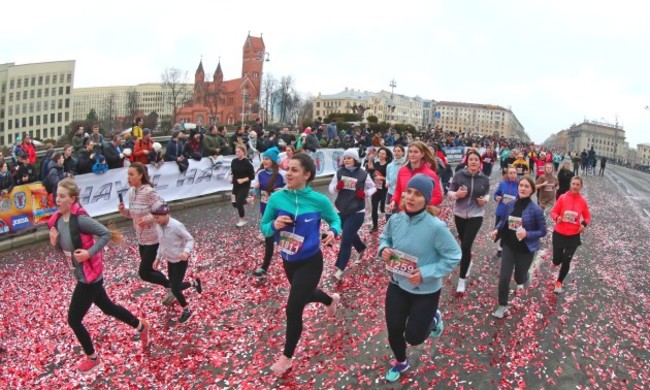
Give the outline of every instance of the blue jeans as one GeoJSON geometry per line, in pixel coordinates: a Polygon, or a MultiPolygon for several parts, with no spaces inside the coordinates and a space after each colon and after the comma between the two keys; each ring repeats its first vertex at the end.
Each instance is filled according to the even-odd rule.
{"type": "Polygon", "coordinates": [[[352,245],[358,253],[366,249],[365,245],[361,240],[358,234],[359,230],[363,224],[365,217],[365,212],[353,213],[355,214],[346,215],[338,214],[341,220],[342,230],[342,235],[339,252],[335,266],[341,270],[345,270],[351,255],[352,245]]]}

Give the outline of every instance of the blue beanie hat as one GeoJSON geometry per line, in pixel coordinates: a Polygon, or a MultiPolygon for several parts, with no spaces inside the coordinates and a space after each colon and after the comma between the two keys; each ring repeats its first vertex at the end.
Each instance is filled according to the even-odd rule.
{"type": "Polygon", "coordinates": [[[263,157],[270,159],[272,161],[277,164],[280,164],[280,158],[279,156],[280,152],[278,148],[274,146],[268,149],[263,153],[263,157]]]}
{"type": "Polygon", "coordinates": [[[432,196],[434,187],[434,183],[432,178],[426,175],[422,174],[417,174],[411,178],[408,183],[407,188],[415,189],[423,195],[425,199],[425,205],[428,205],[430,203],[432,196]]]}

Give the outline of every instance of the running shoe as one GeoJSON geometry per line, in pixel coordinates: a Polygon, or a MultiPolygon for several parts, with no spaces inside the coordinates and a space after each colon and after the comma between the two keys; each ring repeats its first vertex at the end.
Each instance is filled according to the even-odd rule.
{"type": "Polygon", "coordinates": [[[562,282],[556,281],[555,286],[554,292],[557,294],[559,294],[563,292],[562,282]]]}
{"type": "Polygon", "coordinates": [[[466,280],[462,278],[459,278],[458,281],[456,292],[459,293],[464,293],[466,289],[466,280]]]}
{"type": "Polygon", "coordinates": [[[245,226],[248,222],[248,221],[244,219],[241,219],[236,223],[236,227],[241,227],[245,226]]]}
{"type": "Polygon", "coordinates": [[[492,314],[492,316],[496,318],[501,319],[503,318],[507,310],[507,306],[500,305],[492,314]]]}
{"type": "Polygon", "coordinates": [[[287,372],[292,366],[292,359],[287,357],[283,355],[281,355],[281,357],[271,366],[271,370],[275,373],[279,375],[281,375],[287,372]]]}
{"type": "Polygon", "coordinates": [[[343,271],[337,268],[336,272],[334,273],[333,277],[339,281],[341,280],[343,275],[343,271]]]}
{"type": "Polygon", "coordinates": [[[336,311],[340,300],[340,296],[338,293],[334,293],[330,296],[332,297],[332,302],[330,305],[326,306],[326,313],[330,316],[335,316],[336,311]]]}
{"type": "Polygon", "coordinates": [[[148,321],[143,319],[144,320],[141,320],[143,328],[139,334],[140,336],[142,347],[143,351],[144,349],[145,351],[149,344],[149,339],[150,325],[148,321]]]}
{"type": "Polygon", "coordinates": [[[195,278],[194,285],[194,287],[197,293],[202,293],[202,286],[201,281],[199,278],[195,278]]]}
{"type": "Polygon", "coordinates": [[[83,373],[88,373],[100,367],[100,360],[98,356],[96,359],[91,359],[90,357],[86,357],[77,367],[78,370],[83,373]]]}
{"type": "Polygon", "coordinates": [[[392,365],[391,369],[386,373],[385,378],[388,382],[393,382],[397,381],[400,377],[402,373],[406,372],[410,368],[409,363],[408,358],[404,363],[396,362],[392,365]]]}
{"type": "Polygon", "coordinates": [[[188,309],[184,309],[182,312],[181,316],[179,318],[179,323],[184,323],[189,320],[190,316],[191,318],[192,312],[188,309]]]}
{"type": "Polygon", "coordinates": [[[260,267],[255,271],[253,273],[254,276],[258,277],[262,277],[266,276],[267,272],[267,271],[260,267]]]}
{"type": "Polygon", "coordinates": [[[162,303],[163,305],[167,306],[172,304],[176,299],[176,298],[171,291],[171,289],[167,289],[167,293],[165,297],[163,298],[162,303]]]}
{"type": "Polygon", "coordinates": [[[436,338],[440,337],[444,329],[444,325],[441,312],[437,310],[434,317],[435,325],[432,330],[430,335],[432,338],[436,338]]]}

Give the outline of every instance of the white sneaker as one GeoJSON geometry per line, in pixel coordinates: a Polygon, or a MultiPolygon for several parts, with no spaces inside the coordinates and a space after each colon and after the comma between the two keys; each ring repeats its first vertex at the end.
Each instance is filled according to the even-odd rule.
{"type": "Polygon", "coordinates": [[[169,305],[173,303],[176,299],[176,298],[173,294],[169,288],[167,294],[163,299],[162,302],[163,305],[169,305]]]}
{"type": "Polygon", "coordinates": [[[507,306],[504,306],[500,305],[492,314],[492,316],[497,318],[502,319],[504,316],[507,310],[507,306]]]}
{"type": "Polygon", "coordinates": [[[266,238],[263,234],[259,233],[261,234],[258,234],[257,239],[260,241],[265,241],[265,237],[266,238]]]}
{"type": "Polygon", "coordinates": [[[470,275],[473,264],[472,262],[471,262],[466,273],[466,277],[467,279],[470,275]]]}
{"type": "Polygon", "coordinates": [[[464,293],[466,289],[466,279],[460,278],[458,280],[457,288],[456,292],[459,293],[464,293]]]}
{"type": "Polygon", "coordinates": [[[337,268],[337,269],[333,276],[335,276],[333,277],[339,281],[341,280],[343,275],[343,271],[337,268]]]}
{"type": "Polygon", "coordinates": [[[236,227],[241,227],[245,226],[248,222],[248,221],[244,219],[241,219],[236,223],[236,227]]]}
{"type": "Polygon", "coordinates": [[[330,316],[334,316],[336,312],[340,300],[340,296],[338,293],[334,293],[331,295],[332,301],[332,303],[328,306],[326,306],[326,313],[330,316]]]}

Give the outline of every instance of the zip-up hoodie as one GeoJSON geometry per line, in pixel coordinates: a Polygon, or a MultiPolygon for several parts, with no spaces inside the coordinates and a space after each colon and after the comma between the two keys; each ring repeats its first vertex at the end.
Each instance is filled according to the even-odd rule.
{"type": "MultiPolygon", "coordinates": [[[[268,189],[271,178],[273,174],[273,169],[264,169],[257,172],[255,182],[260,187],[253,190],[254,195],[260,197],[260,212],[263,214],[265,210],[268,200],[271,194],[268,193],[268,189]]],[[[285,174],[283,170],[279,170],[275,178],[273,185],[273,192],[277,191],[284,187],[286,183],[285,178],[285,174]]]]}
{"type": "Polygon", "coordinates": [[[442,192],[442,188],[437,174],[431,168],[428,163],[422,161],[418,168],[412,169],[410,162],[400,168],[397,175],[397,179],[392,199],[398,207],[401,204],[402,192],[406,190],[409,180],[418,173],[421,173],[431,177],[434,181],[434,187],[432,196],[429,205],[437,206],[441,204],[443,199],[442,192]]]}
{"type": "Polygon", "coordinates": [[[456,200],[454,210],[455,215],[465,219],[484,216],[485,210],[485,206],[479,206],[477,202],[477,197],[484,197],[485,201],[489,199],[488,195],[490,187],[489,178],[483,174],[480,170],[474,174],[471,173],[465,168],[455,174],[449,188],[448,195],[451,200],[456,200]],[[462,199],[457,198],[456,193],[463,184],[467,187],[468,194],[462,199]]]}
{"type": "Polygon", "coordinates": [[[381,235],[378,254],[380,258],[382,251],[386,248],[392,248],[416,257],[418,261],[417,265],[422,277],[422,283],[416,286],[410,283],[406,277],[393,273],[391,282],[396,284],[405,291],[415,294],[429,294],[438,291],[442,286],[442,278],[449,274],[458,264],[462,256],[461,249],[445,223],[424,210],[418,214],[411,216],[404,212],[396,213],[390,218],[381,235]]]}
{"type": "MultiPolygon", "coordinates": [[[[388,165],[386,171],[386,179],[387,193],[392,195],[394,192],[396,184],[398,172],[403,165],[405,158],[403,157],[399,159],[395,159],[390,163],[388,165]]],[[[389,202],[391,201],[391,197],[388,197],[387,200],[389,202]]]]}
{"type": "Polygon", "coordinates": [[[156,229],[158,240],[160,244],[158,248],[157,257],[171,263],[178,263],[180,261],[180,254],[184,252],[189,254],[193,250],[195,240],[194,239],[182,223],[175,219],[170,217],[169,221],[164,227],[156,223],[156,229]]]}
{"type": "Polygon", "coordinates": [[[590,214],[586,200],[578,192],[577,194],[570,190],[559,197],[551,211],[551,217],[554,222],[556,220],[555,231],[566,236],[571,236],[579,234],[580,225],[587,226],[591,223],[591,219],[590,214]],[[575,222],[566,222],[564,218],[567,211],[578,213],[575,219],[575,222]],[[557,223],[558,217],[564,217],[561,221],[557,223]]]}
{"type": "Polygon", "coordinates": [[[102,259],[102,249],[109,243],[111,236],[110,231],[100,223],[91,218],[77,201],[71,207],[71,213],[69,221],[65,222],[60,212],[57,211],[48,221],[48,228],[56,227],[59,234],[59,240],[56,247],[65,253],[67,259],[71,262],[74,269],[74,275],[78,282],[88,284],[96,282],[102,279],[103,264],[102,259]],[[76,249],[86,249],[91,257],[87,260],[80,263],[73,258],[73,254],[76,249]],[[98,237],[96,242],[94,236],[98,237]]]}
{"type": "Polygon", "coordinates": [[[268,202],[260,224],[263,235],[267,237],[275,236],[275,240],[279,247],[282,258],[286,261],[298,261],[307,259],[317,254],[320,250],[321,233],[320,232],[321,218],[325,220],[329,226],[329,230],[337,236],[341,233],[341,222],[329,199],[324,195],[307,186],[303,189],[297,190],[292,190],[285,188],[272,194],[268,202]],[[278,231],[274,226],[275,219],[282,215],[289,216],[295,223],[278,231]],[[298,247],[294,246],[287,249],[284,242],[289,234],[294,234],[298,239],[302,238],[302,244],[298,247]]]}
{"type": "Polygon", "coordinates": [[[494,194],[494,200],[498,196],[502,197],[497,206],[496,212],[495,216],[500,217],[504,215],[505,205],[510,202],[504,202],[504,195],[512,196],[512,202],[518,195],[518,184],[517,180],[510,180],[506,179],[500,182],[494,194]]]}

